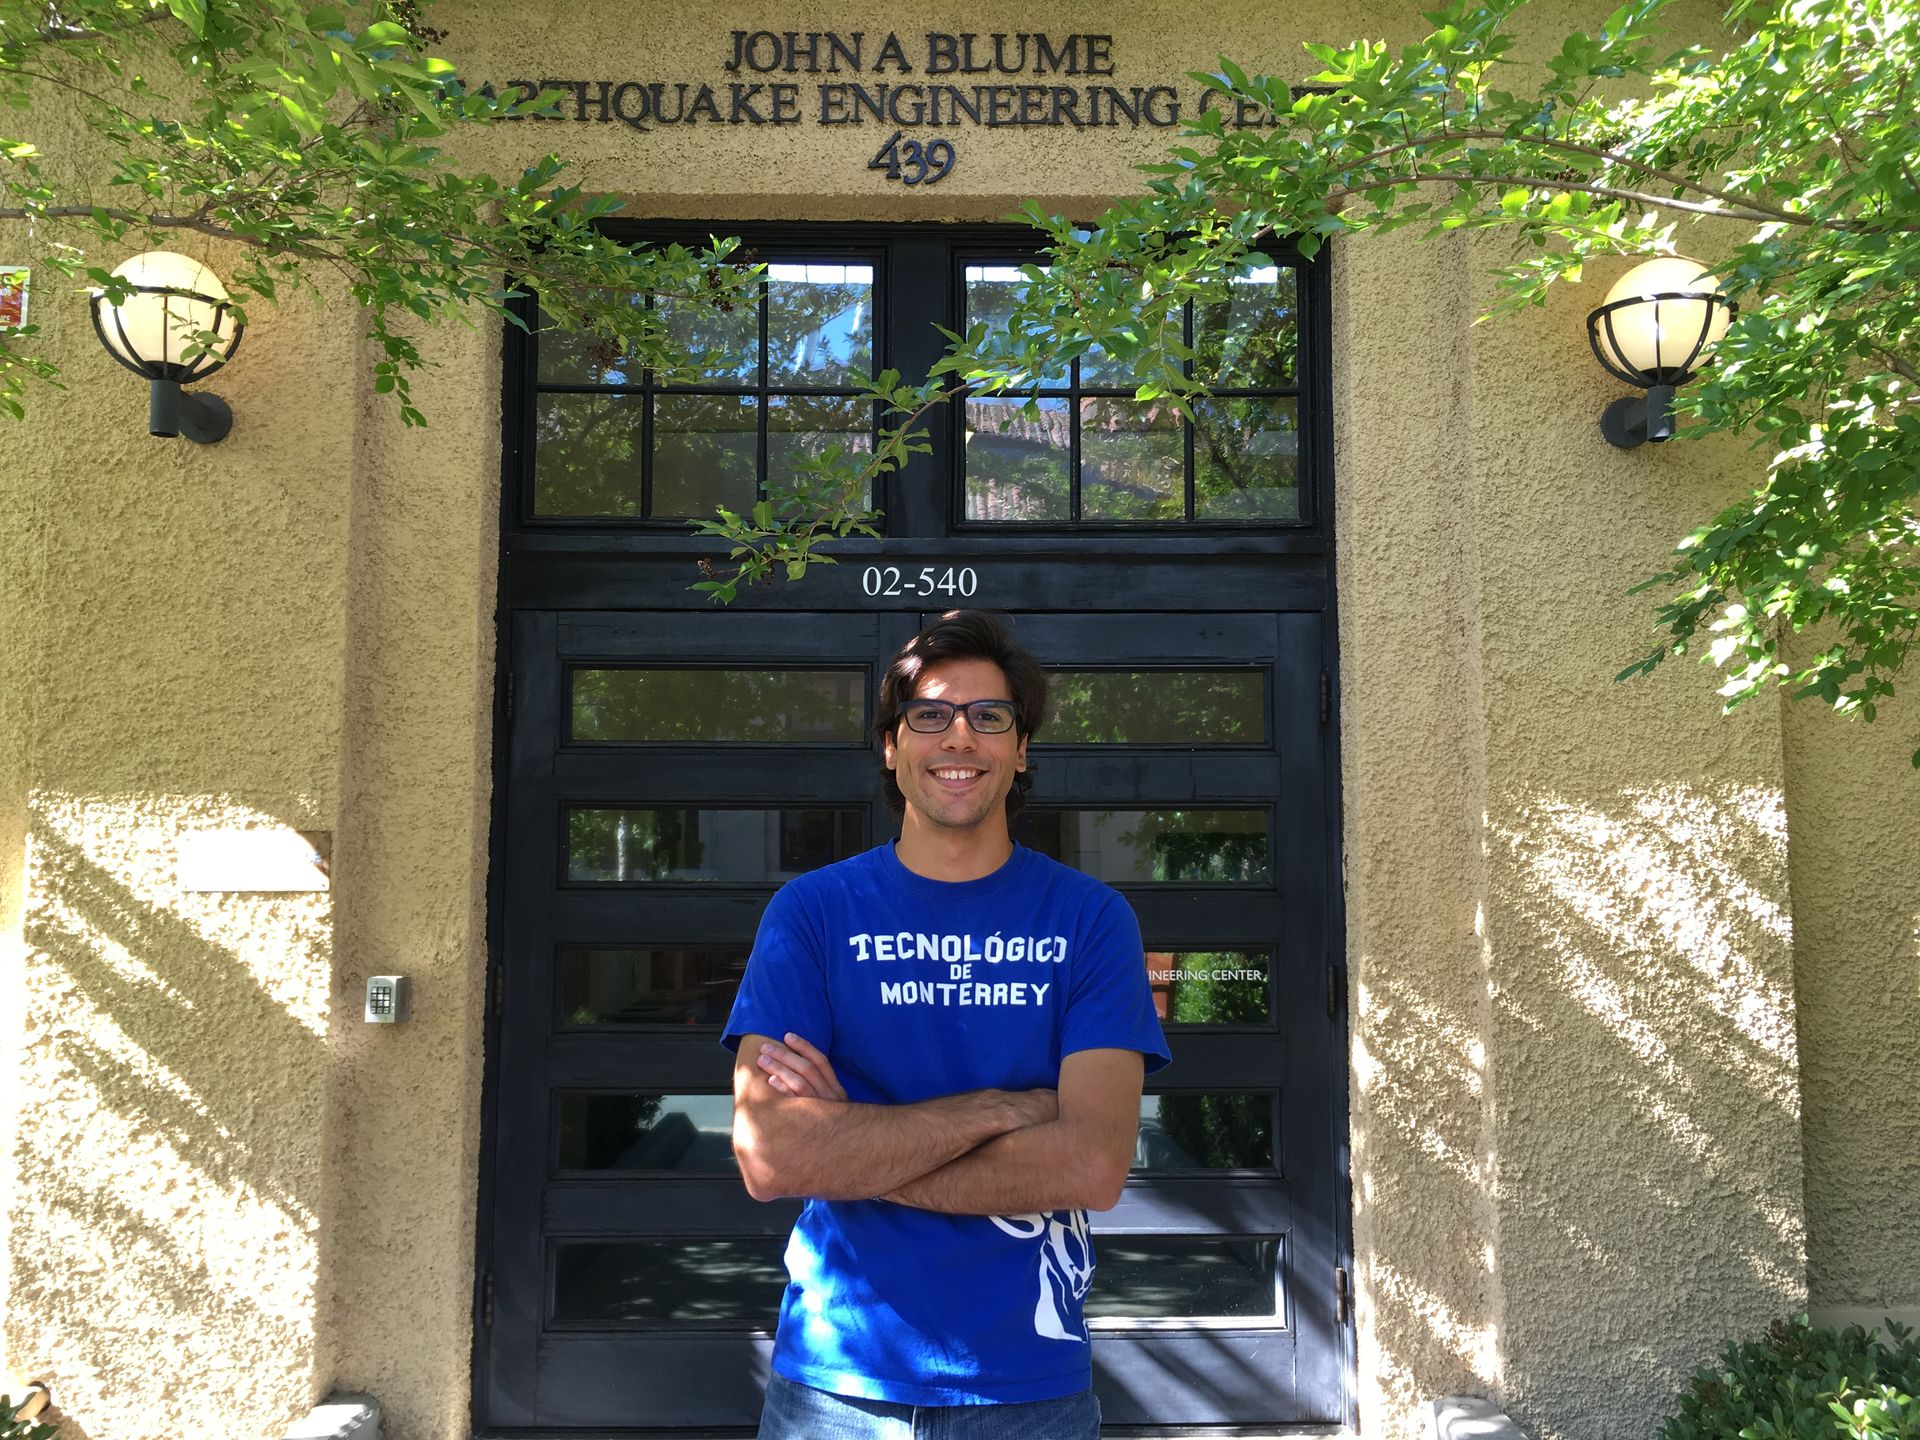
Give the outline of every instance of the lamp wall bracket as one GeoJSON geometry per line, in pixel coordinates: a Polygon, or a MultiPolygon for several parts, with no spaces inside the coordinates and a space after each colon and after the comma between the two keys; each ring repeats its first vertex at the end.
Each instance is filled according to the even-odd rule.
{"type": "Polygon", "coordinates": [[[1631,449],[1648,442],[1660,443],[1673,438],[1674,426],[1671,405],[1675,386],[1656,385],[1648,388],[1645,398],[1622,397],[1608,406],[1600,418],[1600,429],[1608,443],[1618,448],[1631,449]]]}
{"type": "Polygon", "coordinates": [[[216,443],[226,437],[232,426],[232,412],[228,403],[215,395],[186,392],[177,381],[155,379],[151,380],[149,428],[150,435],[169,438],[181,435],[198,445],[216,443]]]}

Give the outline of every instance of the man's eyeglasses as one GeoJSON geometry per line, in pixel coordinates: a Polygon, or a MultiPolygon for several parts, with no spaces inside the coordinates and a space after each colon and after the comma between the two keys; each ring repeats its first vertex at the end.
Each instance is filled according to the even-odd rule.
{"type": "Polygon", "coordinates": [[[968,728],[977,735],[998,735],[1014,728],[1016,717],[1015,707],[1011,701],[984,699],[961,704],[932,698],[909,700],[902,708],[902,716],[910,729],[918,733],[935,734],[949,729],[956,711],[965,711],[968,728]]]}

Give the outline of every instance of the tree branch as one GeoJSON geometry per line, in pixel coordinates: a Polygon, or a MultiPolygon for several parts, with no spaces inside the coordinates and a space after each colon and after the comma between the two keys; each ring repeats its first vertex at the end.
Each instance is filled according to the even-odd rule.
{"type": "Polygon", "coordinates": [[[1920,372],[1911,364],[1898,355],[1884,350],[1875,350],[1875,355],[1889,368],[1915,386],[1920,388],[1920,372]]]}
{"type": "Polygon", "coordinates": [[[1351,186],[1327,192],[1326,199],[1333,200],[1380,188],[1382,184],[1429,183],[1497,185],[1588,194],[1688,213],[1760,223],[1780,223],[1852,233],[1920,233],[1920,223],[1898,226],[1876,226],[1863,223],[1824,220],[1811,216],[1687,201],[1613,186],[1547,177],[1416,170],[1382,181],[1351,186]]]}
{"type": "MultiPolygon", "coordinates": [[[[38,41],[57,44],[78,41],[118,38],[122,32],[71,27],[54,24],[39,28],[34,35],[38,41]]],[[[130,17],[134,24],[142,26],[151,25],[172,18],[170,10],[161,9],[130,17]]]]}
{"type": "Polygon", "coordinates": [[[68,205],[35,208],[23,207],[0,207],[0,220],[33,220],[49,218],[69,218],[92,219],[99,216],[129,224],[161,229],[189,230],[216,238],[229,240],[274,254],[291,254],[318,260],[344,262],[345,257],[305,242],[277,239],[263,239],[243,234],[195,215],[154,215],[103,207],[68,205]]]}
{"type": "MultiPolygon", "coordinates": [[[[1411,149],[1416,150],[1450,139],[1489,140],[1521,144],[1598,159],[1608,164],[1620,166],[1683,189],[1694,191],[1729,204],[1764,213],[1755,218],[1802,224],[1815,223],[1807,218],[1734,192],[1723,191],[1623,154],[1594,146],[1532,134],[1508,135],[1504,131],[1472,129],[1468,130],[1447,130],[1378,150],[1353,162],[1358,167],[1411,149]]],[[[1724,214],[1729,212],[1708,210],[1702,213],[1724,214]]]]}

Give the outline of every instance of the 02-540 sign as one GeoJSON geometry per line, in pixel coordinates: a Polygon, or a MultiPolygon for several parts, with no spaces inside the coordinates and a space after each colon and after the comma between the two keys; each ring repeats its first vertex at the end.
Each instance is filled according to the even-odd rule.
{"type": "Polygon", "coordinates": [[[862,573],[862,590],[867,597],[911,597],[926,598],[937,596],[969,598],[977,592],[977,574],[972,567],[919,567],[917,571],[896,566],[868,565],[862,573]]]}

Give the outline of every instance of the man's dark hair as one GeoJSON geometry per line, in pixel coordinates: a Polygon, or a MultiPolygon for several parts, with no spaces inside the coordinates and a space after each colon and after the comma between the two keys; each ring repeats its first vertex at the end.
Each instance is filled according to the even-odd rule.
{"type": "MultiPolygon", "coordinates": [[[[902,647],[882,677],[874,733],[882,742],[895,737],[904,704],[915,697],[921,677],[929,667],[951,660],[986,660],[998,666],[1007,677],[1016,716],[1015,734],[1030,739],[1046,720],[1048,682],[1036,658],[1016,642],[1008,626],[993,614],[978,610],[947,611],[902,647]]],[[[1005,802],[1009,819],[1019,811],[1033,783],[1031,759],[1027,771],[1016,773],[1005,802]]],[[[904,815],[905,801],[894,772],[882,766],[883,797],[895,817],[904,815]]]]}

